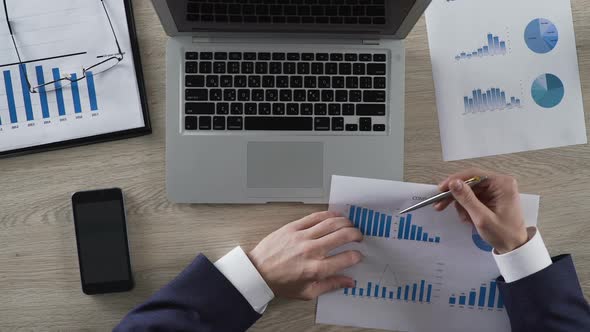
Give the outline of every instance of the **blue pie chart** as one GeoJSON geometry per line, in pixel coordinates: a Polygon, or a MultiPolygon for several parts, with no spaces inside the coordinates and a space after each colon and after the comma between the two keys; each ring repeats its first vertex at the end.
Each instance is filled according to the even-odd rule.
{"type": "Polygon", "coordinates": [[[564,86],[562,81],[556,76],[552,74],[547,73],[542,75],[535,79],[532,85],[531,91],[532,97],[536,103],[540,106],[544,108],[551,108],[557,106],[563,99],[565,92],[564,86]]]}
{"type": "Polygon", "coordinates": [[[535,53],[544,54],[553,50],[556,46],[559,40],[558,31],[555,25],[549,20],[543,18],[539,18],[530,22],[525,29],[525,41],[528,47],[535,53]]]}
{"type": "Polygon", "coordinates": [[[493,250],[492,246],[487,243],[478,233],[475,227],[473,227],[472,230],[472,239],[477,248],[478,248],[483,251],[490,252],[493,250]]]}

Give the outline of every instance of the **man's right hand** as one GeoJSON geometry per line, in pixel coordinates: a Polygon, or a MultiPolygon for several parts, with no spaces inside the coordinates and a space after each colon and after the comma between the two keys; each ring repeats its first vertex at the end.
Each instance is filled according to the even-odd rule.
{"type": "Polygon", "coordinates": [[[363,239],[361,232],[353,226],[350,221],[332,212],[319,212],[286,225],[263,239],[248,255],[251,261],[276,296],[297,299],[311,300],[324,293],[341,288],[354,287],[354,281],[348,277],[337,275],[344,269],[352,266],[362,261],[362,254],[357,251],[346,251],[332,256],[328,256],[332,250],[348,243],[359,242],[363,239]]]}
{"type": "MultiPolygon", "coordinates": [[[[450,176],[438,185],[441,191],[451,190],[460,216],[465,222],[473,223],[481,237],[492,245],[499,254],[507,253],[525,244],[528,240],[528,236],[521,207],[517,182],[513,177],[488,172],[478,169],[470,169],[450,176]],[[475,176],[485,176],[489,178],[473,188],[464,184],[464,181],[475,176]]],[[[434,207],[438,210],[445,210],[452,202],[452,198],[438,203],[434,207]]]]}

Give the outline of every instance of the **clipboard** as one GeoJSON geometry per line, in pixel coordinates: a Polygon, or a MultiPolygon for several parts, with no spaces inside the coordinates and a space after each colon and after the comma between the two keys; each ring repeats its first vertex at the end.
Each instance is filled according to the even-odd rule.
{"type": "MultiPolygon", "coordinates": [[[[129,37],[129,48],[136,78],[138,98],[137,104],[140,109],[136,116],[144,123],[142,125],[131,128],[96,134],[46,143],[34,144],[28,146],[5,150],[0,150],[0,158],[10,157],[39,152],[43,152],[71,147],[80,146],[147,135],[152,132],[140,55],[132,5],[131,0],[123,0],[127,30],[129,37]]],[[[50,120],[40,119],[36,119],[37,122],[26,122],[15,124],[10,123],[12,115],[6,116],[7,111],[0,108],[0,120],[0,142],[7,137],[6,132],[12,130],[27,130],[26,126],[30,126],[30,123],[41,125],[52,120],[50,120]],[[17,129],[10,129],[13,127],[17,129]]],[[[7,86],[4,92],[10,109],[11,105],[8,95],[9,90],[6,80],[7,77],[5,68],[0,68],[0,91],[3,85],[7,86]],[[2,74],[3,70],[5,82],[2,85],[2,74]]],[[[63,119],[67,120],[66,116],[83,116],[89,113],[80,106],[81,102],[74,100],[74,106],[79,107],[80,115],[72,114],[64,115],[63,119]]],[[[43,113],[49,102],[41,100],[41,105],[32,105],[29,102],[29,108],[43,106],[43,113]]],[[[16,97],[20,97],[17,91],[12,91],[12,106],[14,109],[16,97]]],[[[12,78],[14,84],[19,79],[18,74],[13,73],[12,78]]],[[[63,105],[60,109],[60,117],[54,117],[55,121],[60,121],[61,118],[63,105]]],[[[113,1],[115,5],[122,5],[116,0],[105,0],[105,4],[108,1],[113,1]]],[[[5,103],[0,96],[0,106],[5,103]]],[[[93,116],[98,114],[98,112],[90,114],[93,116]]],[[[23,94],[26,89],[20,89],[23,94]]],[[[46,73],[45,78],[49,79],[48,75],[46,73]]],[[[62,105],[67,103],[62,100],[62,105]]],[[[32,95],[32,99],[38,97],[32,95]]],[[[77,87],[78,91],[83,88],[77,87]]],[[[117,36],[120,40],[123,37],[117,36]]],[[[113,16],[110,12],[108,16],[113,16]]],[[[94,103],[96,106],[96,99],[94,103]]],[[[60,124],[53,124],[57,126],[60,124]]]]}

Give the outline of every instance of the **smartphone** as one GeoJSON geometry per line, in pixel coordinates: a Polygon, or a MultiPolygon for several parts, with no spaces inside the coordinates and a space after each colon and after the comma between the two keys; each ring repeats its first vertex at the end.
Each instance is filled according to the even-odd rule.
{"type": "Polygon", "coordinates": [[[127,291],[132,289],[134,285],[131,268],[123,193],[120,188],[76,192],[72,197],[72,203],[82,288],[83,292],[87,295],[127,291]]]}

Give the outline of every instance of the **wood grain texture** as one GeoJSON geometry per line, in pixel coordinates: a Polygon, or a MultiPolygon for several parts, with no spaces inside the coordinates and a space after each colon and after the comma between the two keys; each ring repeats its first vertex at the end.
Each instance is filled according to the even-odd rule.
{"type": "MultiPolygon", "coordinates": [[[[178,205],[168,202],[165,193],[164,119],[165,35],[149,0],[134,0],[137,27],[154,131],[153,135],[121,141],[0,160],[0,306],[0,330],[101,331],[111,329],[127,311],[172,279],[201,251],[214,261],[237,245],[251,248],[267,234],[292,220],[327,207],[278,204],[254,206],[178,205]],[[133,268],[137,285],[131,293],[86,297],[80,290],[76,247],[69,198],[77,190],[119,186],[126,192],[133,268]]],[[[585,145],[454,162],[442,162],[432,75],[424,20],[422,18],[407,40],[406,145],[405,181],[435,183],[447,174],[468,167],[476,166],[515,175],[519,179],[522,191],[542,195],[540,222],[545,240],[552,254],[568,252],[573,253],[585,295],[590,296],[590,147],[585,145]]],[[[275,300],[251,331],[361,331],[356,329],[314,325],[315,303],[275,300]]],[[[573,7],[583,92],[586,104],[590,104],[590,9],[583,0],[573,0],[573,7]]]]}

